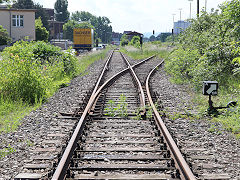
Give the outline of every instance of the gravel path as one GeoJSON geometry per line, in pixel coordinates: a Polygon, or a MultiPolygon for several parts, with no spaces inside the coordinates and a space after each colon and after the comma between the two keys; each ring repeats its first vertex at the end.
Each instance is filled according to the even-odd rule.
{"type": "MultiPolygon", "coordinates": [[[[184,118],[179,118],[172,120],[168,117],[164,119],[170,132],[177,140],[178,145],[181,147],[181,151],[186,154],[187,161],[191,163],[193,168],[193,172],[201,179],[240,179],[240,141],[235,139],[232,135],[227,132],[217,123],[215,127],[223,133],[213,132],[208,131],[211,125],[207,118],[189,120],[184,118]]],[[[159,100],[168,114],[174,116],[174,114],[186,114],[186,110],[194,114],[198,113],[192,109],[188,107],[196,107],[191,101],[192,99],[191,94],[187,86],[173,84],[169,81],[170,77],[165,72],[162,67],[154,76],[152,80],[153,84],[152,88],[159,94],[159,100]]]]}
{"type": "Polygon", "coordinates": [[[62,88],[40,108],[30,113],[29,115],[22,119],[21,125],[16,132],[0,135],[0,149],[8,147],[9,143],[15,152],[11,153],[0,160],[0,179],[12,179],[20,173],[23,173],[27,171],[24,167],[28,166],[32,164],[44,163],[47,167],[41,167],[37,173],[38,177],[46,178],[47,172],[53,165],[51,160],[55,159],[61,150],[62,145],[68,138],[72,129],[77,121],[56,118],[60,112],[71,112],[73,111],[72,107],[78,107],[81,103],[89,90],[92,89],[104,65],[105,60],[99,60],[90,66],[87,71],[87,75],[76,77],[68,87],[62,88]],[[47,160],[41,159],[39,155],[47,160]]]}

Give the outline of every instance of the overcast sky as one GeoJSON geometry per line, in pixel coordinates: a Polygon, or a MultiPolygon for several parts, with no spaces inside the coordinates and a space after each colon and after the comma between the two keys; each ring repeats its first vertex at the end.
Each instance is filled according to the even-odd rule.
{"type": "MultiPolygon", "coordinates": [[[[156,32],[163,32],[170,31],[173,26],[173,14],[177,14],[174,17],[175,21],[180,20],[180,8],[182,8],[181,13],[181,19],[184,20],[190,17],[190,4],[189,0],[68,0],[68,9],[71,13],[77,11],[87,11],[97,16],[105,16],[109,18],[112,23],[113,31],[118,32],[123,32],[124,30],[137,31],[142,33],[155,31],[156,32]]],[[[220,4],[226,0],[200,0],[200,8],[205,7],[205,2],[207,2],[207,11],[209,11],[213,8],[217,8],[219,3],[220,4]]],[[[54,4],[57,0],[35,0],[33,1],[38,2],[46,8],[54,8],[54,4]]],[[[192,17],[196,17],[197,0],[194,0],[191,2],[192,6],[192,17]]]]}

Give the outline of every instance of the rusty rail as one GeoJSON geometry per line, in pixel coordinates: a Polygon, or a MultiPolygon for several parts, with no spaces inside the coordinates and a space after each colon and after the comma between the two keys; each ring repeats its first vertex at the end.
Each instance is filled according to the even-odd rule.
{"type": "Polygon", "coordinates": [[[130,64],[126,57],[121,53],[121,55],[127,64],[133,77],[134,77],[134,79],[136,82],[137,83],[139,92],[138,92],[139,94],[141,106],[141,110],[140,112],[143,117],[146,113],[145,105],[146,107],[145,101],[145,97],[143,89],[141,83],[133,69],[133,68],[130,64]]]}
{"type": "Polygon", "coordinates": [[[153,110],[155,117],[157,123],[160,128],[161,131],[164,136],[165,141],[166,139],[167,145],[170,148],[172,156],[177,166],[180,170],[180,174],[182,179],[191,180],[196,180],[196,179],[187,163],[186,162],[177,146],[168,130],[165,125],[158,112],[152,100],[149,87],[149,80],[152,74],[156,71],[157,67],[161,66],[164,62],[163,60],[162,62],[157,65],[149,74],[146,81],[146,89],[149,102],[153,110]]]}

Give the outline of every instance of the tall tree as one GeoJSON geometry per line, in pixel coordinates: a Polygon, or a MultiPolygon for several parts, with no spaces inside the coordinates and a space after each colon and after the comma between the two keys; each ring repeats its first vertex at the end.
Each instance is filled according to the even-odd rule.
{"type": "Polygon", "coordinates": [[[18,9],[34,9],[34,2],[31,0],[17,0],[17,2],[13,4],[13,6],[11,7],[18,9]]]}
{"type": "Polygon", "coordinates": [[[56,19],[58,21],[67,22],[69,18],[70,13],[69,13],[67,9],[68,7],[68,1],[66,0],[58,0],[55,2],[54,9],[55,7],[56,19]]]}
{"type": "Polygon", "coordinates": [[[48,21],[50,18],[49,16],[44,9],[43,6],[38,3],[36,3],[35,5],[34,3],[34,8],[38,10],[37,11],[35,15],[35,19],[38,19],[40,17],[44,28],[45,27],[48,31],[49,29],[49,25],[48,21]]]}
{"type": "Polygon", "coordinates": [[[45,27],[43,27],[43,25],[40,16],[39,18],[35,20],[35,24],[36,40],[39,41],[43,41],[47,42],[49,37],[49,33],[45,27]]]}

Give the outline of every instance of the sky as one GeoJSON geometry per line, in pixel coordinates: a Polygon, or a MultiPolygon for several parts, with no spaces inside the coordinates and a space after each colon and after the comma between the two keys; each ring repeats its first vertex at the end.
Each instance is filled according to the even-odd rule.
{"type": "MultiPolygon", "coordinates": [[[[96,16],[105,16],[109,18],[114,32],[135,31],[143,33],[155,31],[156,32],[170,32],[173,27],[173,16],[175,22],[180,20],[180,10],[181,8],[181,20],[187,20],[190,16],[190,0],[68,0],[68,11],[71,13],[77,11],[87,11],[91,13],[96,16]]],[[[205,8],[205,1],[207,4],[207,11],[210,12],[212,8],[218,8],[218,5],[224,2],[226,0],[200,0],[200,9],[205,8]]],[[[34,2],[38,2],[45,8],[54,8],[54,4],[57,0],[33,0],[34,2]]],[[[197,0],[193,0],[191,3],[192,11],[191,16],[196,18],[197,0]]]]}

